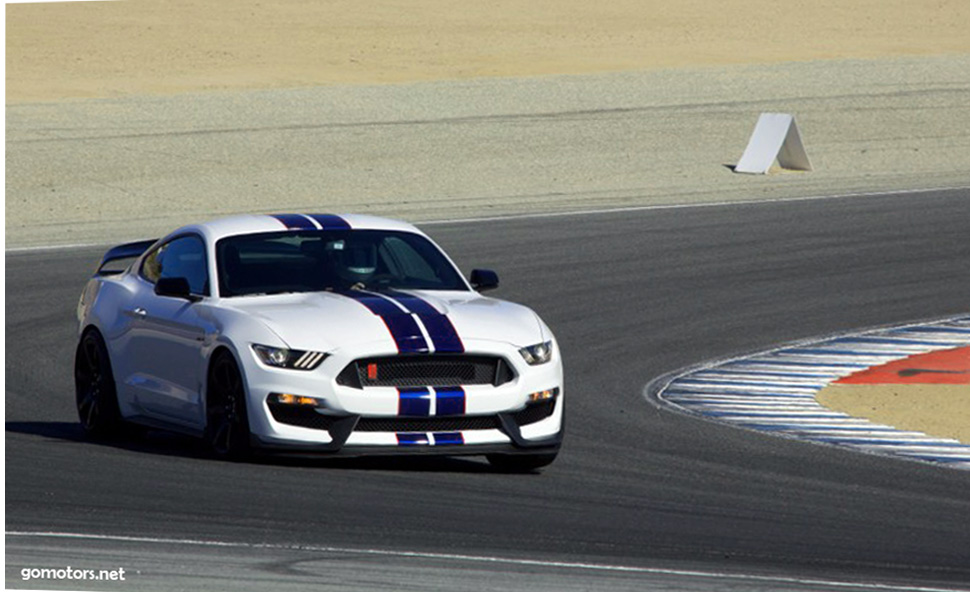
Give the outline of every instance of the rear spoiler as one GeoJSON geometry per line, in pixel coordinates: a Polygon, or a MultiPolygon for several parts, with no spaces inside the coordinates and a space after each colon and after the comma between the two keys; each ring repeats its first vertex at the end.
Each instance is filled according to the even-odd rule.
{"type": "Polygon", "coordinates": [[[129,259],[137,257],[144,253],[147,249],[156,243],[158,239],[152,239],[124,244],[112,248],[105,253],[97,269],[96,274],[98,276],[114,275],[124,271],[124,269],[105,269],[106,265],[112,262],[125,259],[129,259]]]}

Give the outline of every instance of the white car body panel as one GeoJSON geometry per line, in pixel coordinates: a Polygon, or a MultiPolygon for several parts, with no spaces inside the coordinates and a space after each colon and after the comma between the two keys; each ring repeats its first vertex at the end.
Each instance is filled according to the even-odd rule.
{"type": "Polygon", "coordinates": [[[201,434],[205,426],[207,369],[215,351],[226,348],[234,356],[245,385],[250,433],[258,446],[286,451],[352,452],[399,452],[439,450],[445,454],[468,454],[495,451],[558,450],[562,430],[564,389],[562,363],[554,336],[534,312],[523,306],[483,296],[465,284],[461,290],[416,290],[335,292],[325,291],[223,297],[220,293],[216,245],[220,239],[242,235],[285,232],[291,222],[310,232],[335,220],[351,229],[405,232],[431,239],[409,224],[367,216],[246,215],[181,228],[155,244],[161,245],[176,237],[196,235],[204,244],[211,294],[193,299],[159,296],[139,271],[151,248],[137,258],[125,273],[94,276],[85,290],[78,308],[79,333],[96,328],[102,335],[111,360],[120,412],[125,419],[201,434]],[[458,384],[442,386],[354,386],[341,383],[337,376],[357,360],[377,358],[394,363],[416,359],[448,361],[435,353],[461,363],[478,356],[510,369],[511,378],[500,384],[458,384]],[[307,427],[315,420],[309,409],[301,409],[298,423],[285,413],[277,419],[269,402],[271,393],[286,393],[318,399],[317,413],[323,420],[357,418],[354,431],[335,438],[335,428],[307,427]],[[274,367],[261,361],[252,344],[327,354],[322,363],[311,371],[274,367]],[[527,411],[529,394],[554,389],[556,394],[545,415],[524,425],[509,425],[514,413],[527,411]],[[550,361],[530,366],[518,350],[547,342],[553,345],[550,361]],[[366,431],[361,426],[369,420],[388,420],[389,429],[366,431]],[[416,353],[400,349],[404,338],[425,347],[416,353]],[[421,331],[402,334],[401,323],[421,331]]]}

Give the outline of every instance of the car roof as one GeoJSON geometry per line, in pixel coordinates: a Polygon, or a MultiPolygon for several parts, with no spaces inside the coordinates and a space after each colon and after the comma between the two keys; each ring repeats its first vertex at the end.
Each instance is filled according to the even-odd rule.
{"type": "Polygon", "coordinates": [[[173,232],[169,236],[193,232],[201,234],[213,242],[225,237],[238,235],[291,230],[341,230],[345,229],[362,230],[387,230],[408,232],[423,235],[425,234],[407,222],[374,216],[355,214],[307,214],[285,213],[283,214],[254,214],[238,215],[182,227],[173,232]]]}

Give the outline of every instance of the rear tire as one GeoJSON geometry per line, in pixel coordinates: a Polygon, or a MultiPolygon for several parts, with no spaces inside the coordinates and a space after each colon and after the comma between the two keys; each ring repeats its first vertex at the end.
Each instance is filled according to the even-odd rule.
{"type": "Polygon", "coordinates": [[[488,461],[494,468],[503,472],[520,473],[531,472],[535,470],[549,465],[557,458],[558,451],[554,452],[537,454],[493,454],[485,455],[488,461]]]}
{"type": "Polygon", "coordinates": [[[76,403],[80,424],[85,434],[89,437],[97,439],[104,439],[117,436],[123,423],[121,417],[117,399],[117,394],[108,352],[100,333],[94,329],[89,329],[82,336],[76,349],[74,371],[76,395],[76,403]]]}
{"type": "Polygon", "coordinates": [[[246,460],[251,453],[250,435],[243,380],[235,359],[227,350],[217,353],[210,367],[207,388],[205,441],[214,457],[230,460],[246,460]]]}

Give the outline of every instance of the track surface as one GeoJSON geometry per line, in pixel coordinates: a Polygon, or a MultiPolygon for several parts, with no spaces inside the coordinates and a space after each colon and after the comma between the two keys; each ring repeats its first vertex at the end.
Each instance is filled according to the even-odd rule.
{"type": "MultiPolygon", "coordinates": [[[[644,567],[657,566],[927,586],[970,587],[970,474],[777,439],[657,410],[642,399],[642,387],[655,376],[708,359],[842,330],[966,312],[970,280],[970,192],[954,192],[695,208],[427,226],[464,270],[476,266],[497,268],[504,284],[496,295],[530,304],[544,316],[561,341],[567,374],[568,435],[560,460],[540,475],[504,475],[475,460],[444,460],[234,464],[202,459],[191,441],[158,433],[117,446],[86,443],[75,422],[70,368],[75,335],[73,306],[101,250],[7,254],[6,357],[6,527],[8,531],[50,531],[345,548],[437,552],[644,567]]],[[[7,585],[19,586],[19,566],[50,567],[71,564],[99,568],[121,556],[129,572],[141,572],[123,588],[297,586],[329,581],[337,588],[394,588],[395,577],[421,577],[424,588],[490,589],[529,588],[702,588],[711,584],[649,580],[645,573],[610,575],[541,567],[456,563],[398,556],[374,560],[334,552],[289,552],[241,546],[225,553],[159,544],[7,537],[7,585]]],[[[826,588],[774,582],[763,589],[826,588]]]]}

